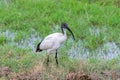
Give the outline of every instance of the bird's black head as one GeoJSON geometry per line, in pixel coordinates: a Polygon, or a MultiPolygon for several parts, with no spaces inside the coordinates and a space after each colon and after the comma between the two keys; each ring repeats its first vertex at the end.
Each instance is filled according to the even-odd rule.
{"type": "Polygon", "coordinates": [[[63,22],[61,25],[61,28],[67,28],[69,26],[67,24],[63,22]]]}
{"type": "Polygon", "coordinates": [[[72,34],[74,41],[75,39],[74,35],[72,31],[68,26],[67,24],[63,22],[61,25],[61,28],[64,35],[64,31],[62,30],[66,29],[72,34]]]}

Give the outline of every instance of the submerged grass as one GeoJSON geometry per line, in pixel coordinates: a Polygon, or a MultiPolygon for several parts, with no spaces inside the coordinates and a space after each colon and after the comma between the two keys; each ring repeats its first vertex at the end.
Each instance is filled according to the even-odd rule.
{"type": "MultiPolygon", "coordinates": [[[[93,55],[96,56],[97,52],[93,53],[94,51],[108,42],[115,42],[119,49],[120,47],[120,7],[120,1],[118,0],[68,0],[59,0],[61,1],[55,0],[50,1],[48,0],[0,0],[0,67],[5,67],[5,66],[9,67],[12,71],[12,74],[9,74],[8,78],[10,78],[9,76],[13,77],[13,76],[17,79],[26,79],[26,77],[21,75],[23,75],[24,74],[31,79],[35,74],[37,79],[46,80],[65,80],[66,76],[71,72],[76,72],[83,70],[84,72],[89,74],[97,72],[97,76],[102,76],[102,80],[103,80],[107,79],[112,80],[112,78],[106,78],[100,73],[106,71],[104,70],[120,72],[119,70],[120,68],[120,56],[113,58],[109,60],[103,59],[103,60],[93,57],[91,57],[87,59],[82,59],[70,58],[68,53],[75,54],[79,53],[82,54],[87,53],[87,51],[89,51],[89,55],[93,55]],[[28,42],[35,46],[37,44],[36,41],[39,41],[44,37],[50,33],[58,31],[60,31],[60,26],[61,22],[66,22],[70,27],[73,31],[75,35],[76,40],[74,43],[70,37],[68,37],[69,39],[62,48],[59,49],[59,62],[59,66],[56,66],[55,63],[54,59],[54,55],[51,55],[51,59],[50,64],[47,68],[46,64],[46,60],[45,51],[40,54],[34,54],[34,51],[30,49],[29,50],[30,46],[28,43],[25,43],[25,39],[30,41],[28,42]],[[18,45],[23,45],[26,44],[28,45],[22,48],[18,45]],[[29,39],[35,38],[33,37],[38,37],[37,39],[31,40],[29,39]],[[35,72],[31,75],[32,70],[33,70],[37,71],[35,72]],[[12,45],[13,42],[17,43],[17,45],[12,45]],[[31,36],[31,35],[36,35],[32,37],[31,36]],[[6,32],[7,30],[11,32],[6,32]],[[40,37],[37,36],[39,35],[40,37]],[[20,76],[18,77],[15,76],[20,76]]],[[[1,78],[1,73],[0,76],[1,78]]]]}

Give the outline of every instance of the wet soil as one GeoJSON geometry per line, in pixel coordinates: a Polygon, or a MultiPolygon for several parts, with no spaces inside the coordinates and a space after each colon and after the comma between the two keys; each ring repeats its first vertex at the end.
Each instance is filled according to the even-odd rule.
{"type": "MultiPolygon", "coordinates": [[[[43,72],[45,68],[44,69],[42,64],[39,64],[39,66],[35,66],[34,68],[30,70],[17,73],[12,72],[10,68],[8,67],[1,67],[0,70],[0,79],[3,77],[5,77],[9,80],[39,80],[44,79],[42,75],[46,73],[44,72],[43,72]]],[[[107,79],[112,80],[120,80],[120,73],[116,71],[112,71],[106,70],[100,73],[101,74],[97,73],[89,73],[89,74],[85,72],[82,70],[81,70],[77,72],[69,72],[65,77],[63,80],[109,80],[107,79]]],[[[55,79],[55,75],[54,77],[52,76],[51,78],[52,73],[51,75],[50,73],[48,79],[51,80],[60,80],[62,79],[58,79],[57,76],[60,76],[58,75],[57,74],[55,79]]]]}

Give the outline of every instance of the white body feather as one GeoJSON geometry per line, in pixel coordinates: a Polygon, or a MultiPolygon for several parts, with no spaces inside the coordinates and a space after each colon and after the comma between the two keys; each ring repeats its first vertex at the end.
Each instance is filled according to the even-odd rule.
{"type": "Polygon", "coordinates": [[[67,39],[66,32],[67,31],[65,31],[64,30],[65,34],[59,33],[55,33],[51,34],[46,37],[45,38],[41,43],[39,47],[39,48],[43,50],[47,50],[48,54],[50,54],[50,52],[58,49],[63,42],[67,39]]]}

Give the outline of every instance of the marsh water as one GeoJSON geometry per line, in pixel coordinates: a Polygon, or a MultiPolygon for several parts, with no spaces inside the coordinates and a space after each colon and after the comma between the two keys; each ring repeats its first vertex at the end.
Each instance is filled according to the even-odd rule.
{"type": "MultiPolygon", "coordinates": [[[[68,54],[70,58],[76,58],[80,59],[93,58],[108,59],[112,59],[118,56],[119,54],[120,56],[120,49],[116,44],[115,42],[107,42],[102,45],[95,50],[93,51],[88,50],[90,49],[85,48],[84,43],[82,40],[78,40],[77,42],[73,42],[72,38],[70,38],[66,41],[69,43],[73,43],[73,47],[72,45],[71,47],[68,51],[68,54]]],[[[25,39],[21,39],[19,42],[15,42],[14,39],[17,34],[17,33],[14,32],[14,33],[8,30],[7,30],[3,32],[0,32],[0,34],[6,37],[9,42],[5,43],[8,44],[13,45],[19,48],[28,49],[26,48],[33,50],[31,51],[35,52],[35,50],[37,43],[41,41],[42,39],[43,38],[39,36],[37,32],[33,32],[35,33],[28,36],[30,37],[26,37],[25,39]]],[[[99,32],[101,31],[97,30],[96,33],[96,35],[99,35],[99,32]]],[[[93,32],[90,28],[91,34],[93,34],[93,32]]],[[[65,46],[64,44],[63,46],[65,46]]]]}

